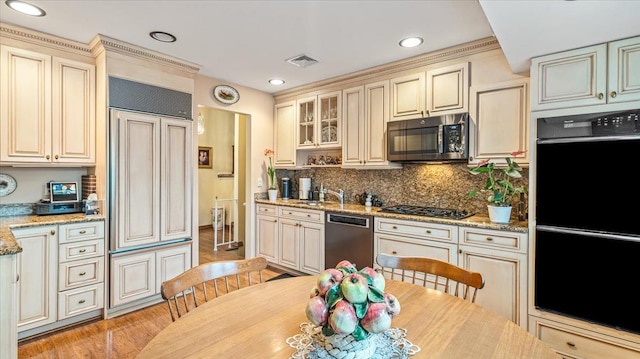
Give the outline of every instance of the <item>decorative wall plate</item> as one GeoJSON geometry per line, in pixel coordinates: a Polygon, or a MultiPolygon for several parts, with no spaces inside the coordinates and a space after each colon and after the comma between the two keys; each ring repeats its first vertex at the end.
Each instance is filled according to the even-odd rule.
{"type": "Polygon", "coordinates": [[[236,103],[239,99],[239,95],[238,91],[234,88],[230,86],[224,85],[218,85],[213,90],[213,94],[216,100],[222,103],[227,104],[232,104],[236,103]]]}
{"type": "Polygon", "coordinates": [[[17,186],[17,183],[15,179],[11,176],[7,174],[1,174],[0,172],[0,197],[6,196],[14,192],[17,186]]]}

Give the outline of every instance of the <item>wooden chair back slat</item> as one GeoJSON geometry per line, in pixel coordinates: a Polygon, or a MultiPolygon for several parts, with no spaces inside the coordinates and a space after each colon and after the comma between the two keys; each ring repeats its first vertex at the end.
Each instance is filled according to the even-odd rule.
{"type": "Polygon", "coordinates": [[[258,273],[260,284],[262,280],[262,272],[267,266],[267,261],[262,256],[250,259],[209,262],[189,269],[176,277],[163,282],[161,286],[161,296],[167,301],[172,321],[176,321],[180,317],[199,305],[230,291],[240,289],[243,277],[246,276],[248,285],[252,285],[251,273],[258,273]],[[223,280],[225,292],[221,293],[218,286],[217,280],[223,280]],[[235,277],[235,288],[230,286],[229,277],[235,277]],[[208,288],[213,287],[214,296],[210,298],[208,294],[208,288]]]}
{"type": "Polygon", "coordinates": [[[471,302],[475,302],[478,290],[484,288],[485,280],[481,273],[467,270],[456,265],[432,258],[424,257],[410,257],[398,256],[381,253],[376,258],[377,263],[382,269],[382,273],[390,273],[390,279],[397,279],[393,276],[399,271],[401,274],[401,280],[406,282],[409,278],[413,284],[417,284],[416,279],[421,280],[424,287],[428,287],[427,273],[434,276],[433,289],[448,293],[453,289],[453,294],[471,302]]]}

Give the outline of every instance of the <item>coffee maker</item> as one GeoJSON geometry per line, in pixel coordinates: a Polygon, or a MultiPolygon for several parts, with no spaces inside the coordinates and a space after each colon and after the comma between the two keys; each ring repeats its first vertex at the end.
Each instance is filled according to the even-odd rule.
{"type": "Polygon", "coordinates": [[[282,199],[291,199],[292,187],[291,179],[287,177],[283,177],[285,178],[282,178],[282,199]]]}

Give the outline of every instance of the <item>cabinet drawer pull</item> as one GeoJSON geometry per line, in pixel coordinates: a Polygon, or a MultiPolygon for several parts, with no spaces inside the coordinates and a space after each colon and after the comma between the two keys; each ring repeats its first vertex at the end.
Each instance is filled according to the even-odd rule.
{"type": "Polygon", "coordinates": [[[278,220],[273,220],[274,223],[278,222],[276,221],[278,220]]]}
{"type": "Polygon", "coordinates": [[[86,234],[86,230],[82,230],[78,232],[80,233],[78,234],[86,234]]]}
{"type": "Polygon", "coordinates": [[[79,250],[79,253],[83,253],[86,252],[86,249],[83,249],[79,250]]]}
{"type": "Polygon", "coordinates": [[[306,214],[308,215],[306,216],[310,218],[312,216],[310,214],[306,214]]]}
{"type": "Polygon", "coordinates": [[[56,231],[55,233],[55,230],[51,230],[50,233],[51,235],[55,235],[56,231]]]}
{"type": "Polygon", "coordinates": [[[394,225],[393,227],[392,225],[392,229],[395,229],[393,230],[397,229],[397,226],[394,225]]]}
{"type": "Polygon", "coordinates": [[[292,215],[292,212],[288,212],[289,215],[292,215]]]}
{"type": "Polygon", "coordinates": [[[430,229],[429,231],[427,228],[426,232],[427,234],[431,234],[432,233],[430,229]]]}
{"type": "Polygon", "coordinates": [[[82,276],[86,275],[86,272],[83,272],[79,273],[80,276],[82,276]]]}
{"type": "Polygon", "coordinates": [[[576,348],[576,344],[572,342],[568,342],[566,343],[569,347],[573,348],[576,348]]]}
{"type": "Polygon", "coordinates": [[[392,251],[392,254],[397,255],[397,251],[392,251]]]}
{"type": "Polygon", "coordinates": [[[264,208],[263,211],[268,211],[268,209],[264,208]]]}
{"type": "Polygon", "coordinates": [[[489,241],[493,241],[493,238],[491,237],[486,237],[486,240],[489,241]]]}
{"type": "Polygon", "coordinates": [[[85,303],[85,300],[83,299],[81,300],[79,300],[78,303],[81,304],[85,303]]]}
{"type": "Polygon", "coordinates": [[[617,94],[617,93],[616,91],[612,91],[611,94],[611,98],[616,98],[617,94]]]}

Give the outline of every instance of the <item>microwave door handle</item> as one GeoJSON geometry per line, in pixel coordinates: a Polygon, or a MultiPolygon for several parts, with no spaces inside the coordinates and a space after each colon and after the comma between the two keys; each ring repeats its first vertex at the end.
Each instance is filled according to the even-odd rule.
{"type": "Polygon", "coordinates": [[[438,128],[438,153],[440,153],[440,154],[444,153],[444,149],[443,145],[444,139],[444,127],[443,125],[439,125],[438,128]]]}

